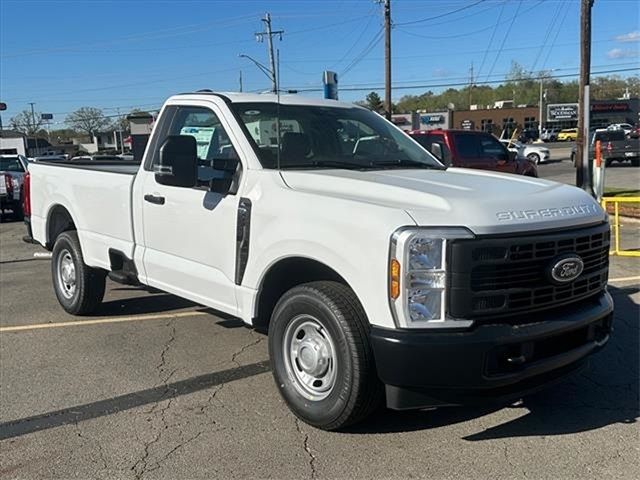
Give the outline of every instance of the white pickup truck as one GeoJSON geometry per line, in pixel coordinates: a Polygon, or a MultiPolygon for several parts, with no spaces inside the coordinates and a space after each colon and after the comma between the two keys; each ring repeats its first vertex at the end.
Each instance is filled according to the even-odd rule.
{"type": "Polygon", "coordinates": [[[608,342],[614,305],[607,291],[609,227],[606,214],[590,196],[576,188],[535,178],[445,167],[416,142],[377,114],[351,104],[289,96],[201,92],[172,96],[162,108],[140,166],[124,162],[37,162],[30,167],[25,204],[29,236],[52,252],[52,275],[56,297],[67,312],[81,316],[98,308],[105,290],[105,277],[128,284],[146,284],[235,316],[254,327],[268,329],[270,361],[277,386],[295,415],[322,429],[336,429],[363,419],[383,401],[394,410],[514,400],[584,366],[588,356],[608,342]]]}

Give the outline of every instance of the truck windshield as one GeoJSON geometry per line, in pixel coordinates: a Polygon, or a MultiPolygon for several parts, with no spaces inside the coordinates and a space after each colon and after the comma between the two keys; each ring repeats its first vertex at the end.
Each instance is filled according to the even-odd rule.
{"type": "Polygon", "coordinates": [[[446,168],[414,141],[373,112],[360,108],[353,108],[279,104],[266,103],[235,103],[231,105],[245,126],[263,167],[273,169],[278,167],[285,169],[341,168],[350,169],[429,168],[442,169],[446,168]],[[278,132],[276,118],[280,119],[278,132]]]}

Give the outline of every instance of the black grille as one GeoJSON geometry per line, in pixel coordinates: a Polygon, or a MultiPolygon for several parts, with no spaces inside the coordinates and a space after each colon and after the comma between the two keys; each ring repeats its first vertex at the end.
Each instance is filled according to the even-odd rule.
{"type": "Polygon", "coordinates": [[[469,318],[490,315],[497,316],[541,310],[564,305],[581,300],[601,292],[605,287],[608,275],[610,233],[608,223],[593,227],[546,234],[455,241],[451,246],[451,255],[449,285],[449,313],[455,317],[469,318]],[[557,256],[568,253],[575,253],[584,261],[584,270],[576,280],[566,285],[554,285],[549,278],[547,273],[557,256]]]}

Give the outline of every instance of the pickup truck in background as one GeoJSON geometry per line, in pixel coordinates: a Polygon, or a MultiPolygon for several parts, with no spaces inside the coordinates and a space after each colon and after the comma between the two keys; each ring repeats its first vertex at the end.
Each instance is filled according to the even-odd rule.
{"type": "MultiPolygon", "coordinates": [[[[615,162],[624,162],[629,161],[633,167],[640,166],[640,139],[629,136],[621,129],[612,130],[608,129],[596,130],[591,136],[591,141],[589,146],[591,158],[595,155],[595,146],[597,141],[601,141],[601,151],[602,159],[608,168],[615,162]]],[[[576,145],[571,150],[571,161],[575,166],[576,145]]]]}
{"type": "MultiPolygon", "coordinates": [[[[286,95],[200,92],[173,96],[163,106],[140,165],[130,162],[40,162],[30,165],[26,181],[25,209],[29,238],[52,251],[52,285],[61,306],[72,315],[84,315],[99,310],[108,277],[120,283],[149,285],[237,317],[252,327],[268,330],[269,355],[276,386],[295,415],[315,427],[333,430],[362,420],[383,402],[392,410],[513,401],[584,367],[589,356],[608,342],[614,305],[607,290],[609,239],[608,217],[594,199],[578,188],[530,177],[444,166],[424,148],[380,115],[351,104],[286,95]]],[[[504,153],[504,147],[495,140],[496,154],[504,153]]]]}
{"type": "Polygon", "coordinates": [[[23,186],[24,176],[28,167],[28,159],[22,155],[0,155],[0,216],[6,208],[11,210],[14,218],[18,220],[23,220],[23,186]]]}
{"type": "Polygon", "coordinates": [[[515,152],[511,152],[494,136],[486,132],[463,130],[415,130],[407,133],[443,163],[447,166],[470,168],[517,174],[533,177],[538,177],[536,166],[524,157],[518,156],[515,152]]]}

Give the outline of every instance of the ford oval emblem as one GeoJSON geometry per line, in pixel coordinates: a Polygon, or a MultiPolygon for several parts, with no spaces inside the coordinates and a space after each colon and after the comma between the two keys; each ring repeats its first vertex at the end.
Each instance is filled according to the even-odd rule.
{"type": "Polygon", "coordinates": [[[573,281],[580,276],[584,268],[584,264],[581,258],[574,254],[567,254],[567,255],[554,259],[549,271],[550,276],[554,283],[561,284],[565,284],[573,281]]]}

